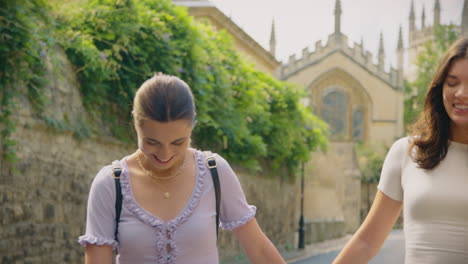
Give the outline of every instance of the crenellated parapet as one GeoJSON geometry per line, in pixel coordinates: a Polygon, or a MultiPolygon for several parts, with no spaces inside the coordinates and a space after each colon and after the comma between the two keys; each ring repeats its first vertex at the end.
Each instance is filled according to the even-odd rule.
{"type": "Polygon", "coordinates": [[[384,62],[379,63],[375,63],[371,52],[365,50],[362,44],[354,42],[352,47],[348,45],[348,37],[340,33],[334,33],[329,36],[325,46],[321,40],[317,41],[313,51],[309,51],[308,47],[304,48],[300,57],[298,59],[295,54],[291,55],[287,63],[282,65],[280,69],[280,79],[287,79],[293,75],[308,67],[318,63],[335,53],[340,52],[372,74],[396,89],[403,89],[403,80],[401,72],[391,67],[389,71],[385,71],[384,62]]]}

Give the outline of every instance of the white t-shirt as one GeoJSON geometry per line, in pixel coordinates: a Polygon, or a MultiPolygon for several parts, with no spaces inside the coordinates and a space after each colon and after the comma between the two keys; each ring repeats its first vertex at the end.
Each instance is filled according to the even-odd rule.
{"type": "Polygon", "coordinates": [[[378,188],[383,193],[395,200],[403,201],[403,209],[405,244],[405,264],[457,264],[468,263],[468,145],[455,142],[450,142],[447,155],[438,166],[431,170],[420,169],[408,154],[409,138],[405,137],[395,142],[389,151],[384,163],[378,188]]]}

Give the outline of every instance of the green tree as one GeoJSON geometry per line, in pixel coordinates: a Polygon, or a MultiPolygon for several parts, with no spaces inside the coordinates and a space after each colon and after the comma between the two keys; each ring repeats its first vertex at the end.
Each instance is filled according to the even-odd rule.
{"type": "Polygon", "coordinates": [[[368,144],[360,143],[356,145],[356,152],[359,166],[361,174],[361,185],[364,189],[366,195],[366,199],[365,209],[361,211],[361,215],[362,221],[369,211],[371,207],[373,199],[374,199],[373,194],[375,194],[375,185],[379,182],[385,156],[388,151],[388,147],[384,146],[376,145],[372,146],[368,144]]]}
{"type": "Polygon", "coordinates": [[[416,120],[423,109],[425,96],[431,81],[442,55],[457,38],[457,33],[454,25],[437,25],[434,30],[434,38],[424,43],[423,51],[418,54],[416,63],[417,69],[416,79],[412,82],[405,81],[405,86],[404,119],[406,130],[416,120]]]}

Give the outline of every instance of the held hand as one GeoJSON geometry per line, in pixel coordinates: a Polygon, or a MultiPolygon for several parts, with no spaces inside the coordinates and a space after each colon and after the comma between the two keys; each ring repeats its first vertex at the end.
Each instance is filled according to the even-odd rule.
{"type": "Polygon", "coordinates": [[[399,216],[402,206],[402,201],[394,200],[378,190],[371,209],[363,223],[334,261],[333,264],[366,264],[377,254],[399,216]]]}
{"type": "Polygon", "coordinates": [[[262,231],[259,226],[255,218],[254,218],[248,222],[244,225],[237,228],[233,231],[237,239],[251,262],[257,264],[284,264],[286,263],[281,256],[275,247],[262,231]]]}

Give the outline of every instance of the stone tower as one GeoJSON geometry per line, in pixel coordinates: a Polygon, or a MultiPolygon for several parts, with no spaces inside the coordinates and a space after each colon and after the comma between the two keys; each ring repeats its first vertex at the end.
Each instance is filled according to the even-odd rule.
{"type": "Polygon", "coordinates": [[[380,71],[383,71],[384,69],[385,64],[385,60],[384,45],[383,34],[381,31],[380,36],[379,44],[378,57],[378,66],[380,71]]]}
{"type": "Polygon", "coordinates": [[[402,75],[404,71],[404,50],[403,41],[402,28],[400,24],[399,33],[397,47],[397,69],[400,73],[400,75],[402,75]]]}
{"type": "Polygon", "coordinates": [[[434,25],[440,25],[440,16],[441,12],[440,5],[440,1],[438,0],[436,0],[434,8],[434,25]]]}
{"type": "Polygon", "coordinates": [[[462,36],[467,37],[468,37],[468,1],[466,0],[464,2],[464,4],[462,14],[461,34],[462,36]]]}
{"type": "Polygon", "coordinates": [[[270,52],[273,56],[274,58],[276,55],[276,40],[275,27],[275,23],[273,19],[272,24],[272,26],[270,38],[270,52]]]}
{"type": "Polygon", "coordinates": [[[426,27],[425,22],[425,9],[424,4],[422,8],[421,24],[421,28],[424,29],[426,27]]]}
{"type": "Polygon", "coordinates": [[[413,0],[411,1],[411,5],[409,19],[409,28],[410,36],[414,31],[415,33],[416,28],[415,19],[414,4],[413,0]]]}
{"type": "Polygon", "coordinates": [[[341,32],[341,12],[342,14],[341,6],[341,2],[340,0],[336,0],[334,13],[335,17],[335,29],[334,33],[336,34],[340,34],[341,32]]]}

